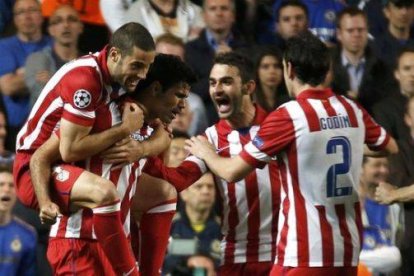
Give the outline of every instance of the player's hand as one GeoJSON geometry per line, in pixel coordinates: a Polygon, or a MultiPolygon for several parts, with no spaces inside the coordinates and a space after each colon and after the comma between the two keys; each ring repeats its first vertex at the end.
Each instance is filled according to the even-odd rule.
{"type": "Polygon", "coordinates": [[[143,111],[137,104],[128,102],[129,103],[125,103],[123,110],[122,119],[122,125],[126,127],[130,133],[132,133],[139,130],[142,126],[144,122],[144,115],[143,111]]]}
{"type": "Polygon", "coordinates": [[[216,150],[214,148],[212,144],[210,144],[208,140],[203,136],[200,135],[196,137],[193,136],[191,139],[187,139],[185,142],[185,147],[183,147],[193,155],[201,159],[206,159],[209,155],[213,154],[214,155],[216,154],[216,150]]]}
{"type": "Polygon", "coordinates": [[[143,157],[144,148],[140,142],[134,140],[129,136],[114,144],[111,148],[110,148],[101,153],[101,157],[105,163],[118,164],[122,165],[131,163],[138,160],[143,157]]]}
{"type": "Polygon", "coordinates": [[[393,203],[394,199],[393,198],[393,193],[396,188],[396,187],[390,184],[384,182],[380,182],[376,188],[375,195],[375,200],[381,204],[389,204],[393,203]]]}
{"type": "Polygon", "coordinates": [[[40,210],[39,215],[41,223],[44,224],[53,225],[56,221],[57,217],[61,216],[61,214],[58,205],[50,201],[48,201],[40,205],[40,210]]]}
{"type": "Polygon", "coordinates": [[[356,100],[358,96],[358,92],[356,91],[349,90],[348,92],[347,90],[347,96],[352,99],[355,100],[356,100]]]}

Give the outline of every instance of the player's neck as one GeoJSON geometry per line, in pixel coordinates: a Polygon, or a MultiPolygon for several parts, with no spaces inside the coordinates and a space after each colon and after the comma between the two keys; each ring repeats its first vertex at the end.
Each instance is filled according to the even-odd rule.
{"type": "Polygon", "coordinates": [[[5,211],[7,212],[0,212],[0,226],[3,226],[8,224],[11,220],[12,216],[10,211],[5,211]]]}
{"type": "Polygon", "coordinates": [[[296,81],[295,82],[293,85],[293,93],[295,97],[299,96],[301,93],[307,90],[323,90],[327,88],[322,85],[324,84],[322,84],[315,86],[313,86],[309,84],[303,84],[302,82],[296,81]]]}
{"type": "Polygon", "coordinates": [[[246,103],[244,103],[242,108],[239,112],[232,115],[227,121],[232,127],[234,129],[238,129],[251,126],[253,123],[255,117],[256,111],[255,105],[251,102],[250,98],[246,103]]]}

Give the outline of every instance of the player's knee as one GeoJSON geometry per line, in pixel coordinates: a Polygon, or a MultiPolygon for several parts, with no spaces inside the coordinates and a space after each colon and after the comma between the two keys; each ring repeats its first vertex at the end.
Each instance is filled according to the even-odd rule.
{"type": "Polygon", "coordinates": [[[107,180],[102,179],[95,186],[96,187],[95,192],[96,197],[95,195],[96,202],[95,200],[96,205],[100,206],[101,205],[105,205],[113,203],[115,201],[119,200],[119,198],[115,185],[111,182],[107,180]]]}

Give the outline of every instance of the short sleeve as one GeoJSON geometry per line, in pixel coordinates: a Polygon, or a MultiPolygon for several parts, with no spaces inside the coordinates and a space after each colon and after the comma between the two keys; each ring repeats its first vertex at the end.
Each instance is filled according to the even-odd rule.
{"type": "Polygon", "coordinates": [[[271,162],[272,158],[289,145],[295,138],[295,132],[292,120],[285,108],[280,108],[270,114],[262,123],[258,132],[254,138],[245,146],[240,154],[241,158],[254,167],[263,167],[265,163],[271,162]]]}
{"type": "Polygon", "coordinates": [[[390,135],[387,133],[385,129],[375,122],[375,121],[368,113],[365,109],[361,108],[361,109],[363,113],[363,118],[365,129],[365,142],[370,149],[376,151],[382,150],[387,144],[390,139],[390,135]]]}
{"type": "MultiPolygon", "coordinates": [[[[4,40],[5,41],[0,41],[0,65],[1,63],[0,70],[0,77],[1,77],[6,74],[12,73],[13,72],[19,67],[17,61],[14,57],[14,56],[10,50],[11,45],[4,40]]],[[[9,41],[11,40],[6,40],[9,41]]]]}
{"type": "Polygon", "coordinates": [[[100,77],[97,71],[92,67],[79,67],[67,72],[58,85],[60,86],[61,94],[64,104],[64,111],[61,117],[73,123],[85,126],[92,126],[95,120],[95,111],[101,102],[102,100],[102,85],[100,77]]]}

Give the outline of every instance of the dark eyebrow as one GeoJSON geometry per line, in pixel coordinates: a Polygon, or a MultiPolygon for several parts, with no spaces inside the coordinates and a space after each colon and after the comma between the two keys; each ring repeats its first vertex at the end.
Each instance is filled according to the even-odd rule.
{"type": "Polygon", "coordinates": [[[234,78],[230,76],[225,76],[225,77],[217,79],[211,78],[208,79],[211,81],[223,81],[221,82],[225,81],[234,80],[234,78]]]}

